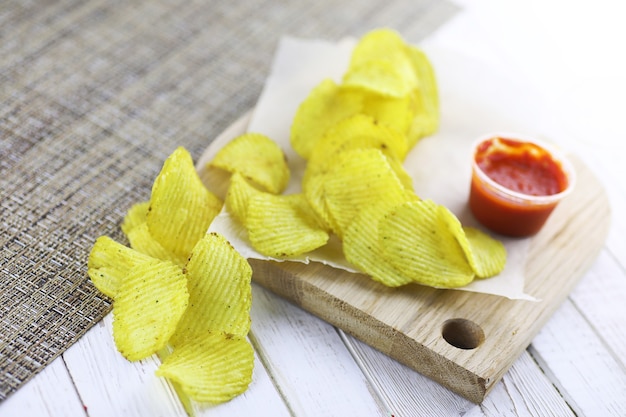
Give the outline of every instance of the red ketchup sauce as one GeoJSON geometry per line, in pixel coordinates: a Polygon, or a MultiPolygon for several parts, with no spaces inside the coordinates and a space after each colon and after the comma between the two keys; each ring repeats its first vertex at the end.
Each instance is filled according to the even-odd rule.
{"type": "Polygon", "coordinates": [[[563,163],[554,157],[552,153],[535,143],[499,137],[493,137],[479,143],[475,150],[469,205],[476,219],[494,232],[515,237],[531,236],[539,231],[559,201],[570,187],[571,181],[571,169],[565,169],[563,163]]]}

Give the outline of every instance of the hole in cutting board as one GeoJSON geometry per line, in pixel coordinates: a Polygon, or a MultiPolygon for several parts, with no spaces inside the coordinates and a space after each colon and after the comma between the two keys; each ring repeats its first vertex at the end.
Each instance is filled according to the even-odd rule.
{"type": "Polygon", "coordinates": [[[475,349],[484,341],[485,337],[484,332],[479,325],[469,320],[460,318],[446,320],[442,327],[442,337],[452,346],[462,349],[475,349]]]}

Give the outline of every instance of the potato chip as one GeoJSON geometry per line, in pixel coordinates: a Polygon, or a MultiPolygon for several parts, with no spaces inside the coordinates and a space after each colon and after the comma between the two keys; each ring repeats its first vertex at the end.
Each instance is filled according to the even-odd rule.
{"type": "Polygon", "coordinates": [[[370,31],[360,38],[352,53],[349,68],[358,67],[377,60],[384,60],[392,64],[396,69],[401,77],[405,79],[411,86],[415,86],[417,82],[414,69],[412,68],[410,60],[406,53],[406,43],[399,33],[389,28],[381,28],[370,31]]]}
{"type": "Polygon", "coordinates": [[[358,66],[352,67],[344,74],[342,81],[342,86],[352,88],[361,89],[388,97],[401,98],[408,96],[412,90],[413,86],[401,73],[393,62],[386,60],[379,59],[366,62],[358,66]]]}
{"type": "Polygon", "coordinates": [[[183,148],[179,146],[166,160],[161,171],[154,182],[148,211],[146,219],[150,235],[166,249],[171,252],[179,259],[186,259],[196,242],[204,236],[212,220],[221,210],[222,202],[205,188],[196,171],[189,153],[183,148]]]}
{"type": "Polygon", "coordinates": [[[101,236],[95,242],[90,252],[88,260],[88,274],[93,283],[99,291],[111,298],[115,298],[118,292],[120,286],[131,268],[140,263],[151,260],[149,256],[136,251],[121,244],[106,236],[101,236]]]}
{"type": "Polygon", "coordinates": [[[171,339],[171,343],[175,348],[200,335],[204,335],[211,331],[222,331],[244,337],[250,329],[251,283],[252,270],[248,263],[230,244],[223,236],[215,233],[209,233],[195,245],[185,271],[188,282],[189,298],[189,306],[179,323],[175,333],[171,339]]]}
{"type": "Polygon", "coordinates": [[[164,347],[174,332],[180,319],[187,308],[189,297],[187,289],[187,280],[180,267],[168,261],[153,259],[138,264],[132,267],[120,285],[114,301],[113,312],[113,336],[117,347],[121,354],[129,360],[138,360],[148,357],[164,347]]]}
{"type": "Polygon", "coordinates": [[[379,124],[372,118],[363,114],[357,114],[343,120],[332,126],[318,142],[315,147],[308,162],[308,165],[321,168],[334,165],[333,159],[339,153],[347,150],[371,148],[380,150],[383,154],[400,160],[404,159],[408,150],[405,135],[379,124]]]}
{"type": "Polygon", "coordinates": [[[329,238],[328,234],[318,222],[316,218],[311,216],[304,194],[281,195],[263,194],[252,199],[249,204],[247,218],[245,224],[251,244],[258,252],[271,257],[287,257],[302,254],[318,248],[326,244],[329,238]]]}
{"type": "Polygon", "coordinates": [[[237,137],[223,147],[208,165],[218,167],[232,173],[237,172],[266,191],[276,194],[281,193],[285,188],[289,181],[290,174],[285,155],[279,146],[267,136],[256,133],[246,133],[237,137]]]}
{"type": "Polygon", "coordinates": [[[253,197],[263,193],[247,180],[240,173],[236,173],[231,176],[230,183],[226,197],[225,204],[228,211],[239,223],[244,224],[247,216],[247,210],[249,202],[253,197]]]}
{"type": "Polygon", "coordinates": [[[440,116],[439,107],[439,97],[435,74],[433,67],[425,53],[417,47],[407,45],[407,53],[418,78],[418,86],[413,95],[416,107],[414,119],[407,136],[410,148],[420,139],[435,132],[439,125],[440,116]]]}
{"type": "Polygon", "coordinates": [[[149,208],[150,202],[148,201],[139,203],[133,204],[129,210],[124,218],[122,223],[121,228],[125,235],[126,235],[135,227],[146,222],[146,216],[149,208]]]}
{"type": "Polygon", "coordinates": [[[294,150],[303,158],[308,159],[314,147],[327,130],[343,119],[359,113],[362,107],[362,96],[355,92],[340,88],[332,79],[325,79],[313,89],[300,105],[297,110],[292,123],[290,135],[290,142],[294,150]]]}
{"type": "Polygon", "coordinates": [[[184,266],[188,257],[178,256],[164,248],[157,240],[153,238],[149,231],[147,223],[144,218],[144,222],[136,225],[129,230],[126,234],[130,247],[142,253],[158,259],[172,261],[180,266],[184,266]]]}
{"type": "Polygon", "coordinates": [[[457,238],[457,233],[452,229],[456,224],[462,233],[460,223],[448,209],[429,200],[407,202],[397,207],[380,220],[378,234],[383,257],[400,272],[420,284],[443,288],[452,288],[466,285],[474,279],[474,273],[457,238]]]}
{"type": "Polygon", "coordinates": [[[364,93],[364,97],[362,113],[371,117],[378,123],[394,130],[404,135],[406,150],[410,149],[407,135],[411,130],[417,109],[415,94],[411,93],[399,98],[382,96],[377,94],[370,94],[364,93]]]}
{"type": "Polygon", "coordinates": [[[500,273],[505,267],[507,256],[506,249],[503,243],[493,238],[477,229],[470,227],[463,227],[464,235],[457,238],[466,255],[471,266],[475,273],[477,278],[486,278],[494,276],[500,273]]]}
{"type": "Polygon", "coordinates": [[[391,168],[382,152],[376,149],[358,149],[340,153],[335,159],[335,165],[325,176],[323,187],[323,193],[330,216],[336,224],[337,229],[333,231],[341,238],[348,225],[357,217],[359,210],[380,200],[390,199],[392,200],[404,198],[405,194],[404,187],[391,168]]]}
{"type": "Polygon", "coordinates": [[[412,283],[412,278],[402,274],[382,255],[381,241],[378,236],[378,225],[381,219],[393,208],[407,201],[401,194],[391,198],[374,202],[364,207],[345,232],[343,242],[343,250],[347,261],[363,272],[367,274],[374,280],[390,287],[396,287],[412,283]]]}
{"type": "Polygon", "coordinates": [[[193,339],[188,343],[174,350],[163,362],[156,372],[157,376],[162,376],[170,380],[194,401],[213,403],[220,403],[225,402],[244,392],[252,381],[254,362],[254,350],[248,341],[243,337],[220,332],[211,332],[193,339]]]}

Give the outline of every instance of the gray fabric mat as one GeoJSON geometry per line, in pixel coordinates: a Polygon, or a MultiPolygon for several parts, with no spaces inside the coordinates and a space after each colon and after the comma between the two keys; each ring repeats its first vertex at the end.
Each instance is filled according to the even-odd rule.
{"type": "Polygon", "coordinates": [[[359,36],[373,28],[386,26],[399,30],[408,41],[417,42],[457,12],[453,4],[436,0],[336,1],[158,1],[52,0],[35,2],[5,1],[0,5],[0,402],[6,398],[65,350],[111,310],[111,302],[94,288],[86,276],[87,257],[95,239],[104,234],[126,243],[118,227],[126,211],[133,203],[148,199],[151,185],[165,158],[179,145],[188,148],[195,160],[217,134],[255,105],[281,35],[336,40],[344,36],[359,36]]]}

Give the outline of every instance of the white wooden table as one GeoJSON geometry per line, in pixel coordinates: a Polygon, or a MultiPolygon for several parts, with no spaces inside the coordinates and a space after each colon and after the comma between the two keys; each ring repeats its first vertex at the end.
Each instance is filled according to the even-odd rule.
{"type": "MultiPolygon", "coordinates": [[[[466,2],[463,12],[435,34],[443,42],[468,42],[477,31],[487,35],[491,45],[522,70],[543,95],[538,105],[543,107],[542,129],[584,160],[605,185],[614,213],[609,237],[596,262],[528,348],[481,405],[473,404],[254,284],[251,339],[256,351],[255,374],[248,392],[228,403],[214,407],[197,407],[197,416],[267,415],[272,416],[377,416],[460,415],[471,416],[531,415],[626,416],[626,218],[621,214],[626,212],[626,129],[623,124],[626,90],[626,62],[622,56],[626,29],[620,28],[626,15],[617,1],[603,0],[594,2],[538,1],[524,2],[466,2]]],[[[0,405],[1,416],[185,416],[185,412],[171,387],[153,374],[159,363],[156,358],[129,364],[114,348],[110,314],[34,379],[0,405]]]]}

